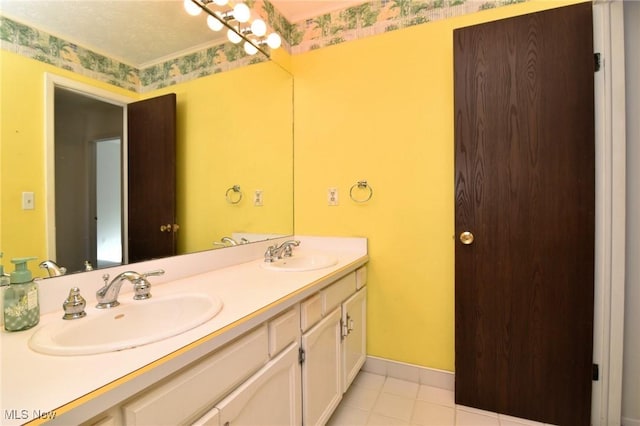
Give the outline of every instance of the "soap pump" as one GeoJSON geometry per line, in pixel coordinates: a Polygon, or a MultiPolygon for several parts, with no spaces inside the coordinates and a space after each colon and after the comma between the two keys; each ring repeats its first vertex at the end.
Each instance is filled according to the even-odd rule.
{"type": "Polygon", "coordinates": [[[39,323],[40,316],[40,311],[38,295],[38,284],[33,280],[31,272],[26,265],[28,261],[36,259],[35,257],[28,257],[24,258],[15,258],[10,261],[15,264],[15,269],[10,275],[10,285],[5,291],[3,301],[4,325],[5,331],[17,331],[29,329],[39,323]]]}
{"type": "Polygon", "coordinates": [[[5,275],[4,271],[4,267],[1,261],[3,254],[4,253],[0,252],[0,287],[7,286],[10,284],[10,279],[8,275],[5,275]]]}

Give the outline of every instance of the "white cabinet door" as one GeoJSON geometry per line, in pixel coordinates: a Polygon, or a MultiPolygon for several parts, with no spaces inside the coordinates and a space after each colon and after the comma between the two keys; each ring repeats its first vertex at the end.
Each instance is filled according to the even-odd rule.
{"type": "Polygon", "coordinates": [[[324,425],[327,421],[342,398],[341,361],[341,344],[340,325],[341,309],[337,308],[302,336],[302,347],[306,356],[302,365],[303,422],[304,426],[324,425]]]}
{"type": "Polygon", "coordinates": [[[355,378],[366,359],[366,287],[360,290],[343,303],[342,308],[342,330],[344,338],[342,343],[343,387],[343,391],[346,391],[355,378]]]}
{"type": "Polygon", "coordinates": [[[252,426],[271,425],[275,426],[296,425],[301,425],[301,389],[300,368],[298,360],[298,343],[292,343],[288,348],[268,363],[260,370],[223,400],[215,406],[219,411],[220,425],[231,426],[241,425],[252,426]]]}
{"type": "Polygon", "coordinates": [[[212,409],[203,416],[193,423],[192,426],[220,426],[220,417],[219,410],[215,407],[212,409]]]}

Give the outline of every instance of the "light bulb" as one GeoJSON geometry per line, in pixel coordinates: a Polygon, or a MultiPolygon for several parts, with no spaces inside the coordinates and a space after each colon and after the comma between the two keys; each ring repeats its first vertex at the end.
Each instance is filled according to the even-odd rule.
{"type": "Polygon", "coordinates": [[[207,24],[209,28],[213,31],[219,31],[223,28],[223,24],[219,20],[214,17],[210,15],[208,16],[207,17],[207,24]]]}
{"type": "Polygon", "coordinates": [[[228,2],[228,0],[213,0],[214,3],[219,6],[223,6],[227,4],[228,2]]]}
{"type": "Polygon", "coordinates": [[[247,54],[249,55],[253,55],[257,53],[258,51],[258,49],[252,44],[247,41],[245,41],[244,45],[244,49],[247,54]]]}
{"type": "Polygon", "coordinates": [[[267,44],[270,48],[275,49],[279,48],[281,44],[281,39],[279,35],[275,33],[270,33],[266,40],[267,44]]]}
{"type": "Polygon", "coordinates": [[[184,7],[186,12],[190,15],[194,16],[199,15],[202,11],[202,10],[198,5],[194,3],[190,0],[184,0],[184,7]]]}
{"type": "Polygon", "coordinates": [[[261,19],[257,19],[252,22],[251,26],[251,30],[254,35],[258,37],[262,37],[266,34],[267,28],[265,22],[261,19]]]}
{"type": "Polygon", "coordinates": [[[236,4],[233,10],[233,14],[235,19],[239,22],[243,23],[247,22],[250,18],[251,11],[247,5],[243,3],[240,3],[236,4]]]}
{"type": "Polygon", "coordinates": [[[234,31],[230,29],[227,32],[227,34],[228,40],[235,44],[239,43],[242,39],[240,35],[234,31]]]}

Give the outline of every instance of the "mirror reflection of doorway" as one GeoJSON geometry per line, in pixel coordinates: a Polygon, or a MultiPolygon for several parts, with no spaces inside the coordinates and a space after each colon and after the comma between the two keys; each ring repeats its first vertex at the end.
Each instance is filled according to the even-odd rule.
{"type": "Polygon", "coordinates": [[[119,141],[123,138],[123,106],[115,105],[78,92],[55,87],[54,98],[55,156],[55,194],[56,262],[71,272],[83,270],[85,261],[89,261],[94,266],[109,266],[122,263],[122,236],[121,149],[119,141]],[[104,237],[103,231],[98,232],[99,217],[105,215],[107,227],[113,231],[115,221],[119,223],[119,236],[104,237]],[[105,186],[105,173],[118,176],[118,182],[105,186]],[[98,248],[110,247],[108,256],[103,259],[98,254],[98,248]],[[103,168],[101,157],[108,156],[111,163],[103,168]],[[120,252],[116,253],[113,247],[116,240],[120,242],[120,252]],[[112,214],[103,212],[105,205],[111,205],[112,214]],[[107,193],[111,200],[99,201],[107,193]],[[118,145],[113,141],[109,147],[107,141],[118,139],[118,145]],[[98,180],[102,189],[98,192],[98,180]],[[114,205],[116,197],[119,204],[114,205]]]}

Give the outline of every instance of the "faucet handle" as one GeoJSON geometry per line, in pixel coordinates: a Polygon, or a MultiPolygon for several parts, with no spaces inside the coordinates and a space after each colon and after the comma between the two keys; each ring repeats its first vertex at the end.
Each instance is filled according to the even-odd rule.
{"type": "Polygon", "coordinates": [[[166,272],[162,269],[157,269],[159,270],[155,270],[140,274],[140,279],[137,279],[133,282],[134,286],[134,300],[143,300],[151,298],[150,288],[151,290],[151,284],[146,278],[150,276],[159,276],[164,274],[166,272]]]}
{"type": "Polygon", "coordinates": [[[157,269],[159,270],[154,270],[144,273],[140,274],[145,278],[146,278],[150,276],[160,276],[164,274],[166,272],[162,269],[157,269]]]}
{"type": "Polygon", "coordinates": [[[277,244],[269,246],[268,247],[264,255],[264,261],[268,263],[270,263],[274,262],[275,253],[278,248],[277,244]]]}
{"type": "Polygon", "coordinates": [[[293,253],[293,249],[294,245],[296,247],[300,245],[300,241],[298,240],[289,240],[284,242],[283,242],[281,246],[282,250],[282,257],[291,257],[293,253]]]}
{"type": "Polygon", "coordinates": [[[78,287],[73,287],[70,291],[68,296],[63,305],[64,312],[63,319],[65,320],[69,320],[81,318],[86,316],[85,308],[86,306],[86,302],[84,298],[80,295],[80,291],[78,287]]]}
{"type": "Polygon", "coordinates": [[[105,286],[105,288],[108,284],[110,276],[108,273],[106,273],[102,275],[102,278],[104,282],[105,286]]]}
{"type": "Polygon", "coordinates": [[[146,279],[142,278],[134,282],[134,295],[133,300],[145,300],[151,298],[151,292],[150,294],[151,284],[146,279]]]}

